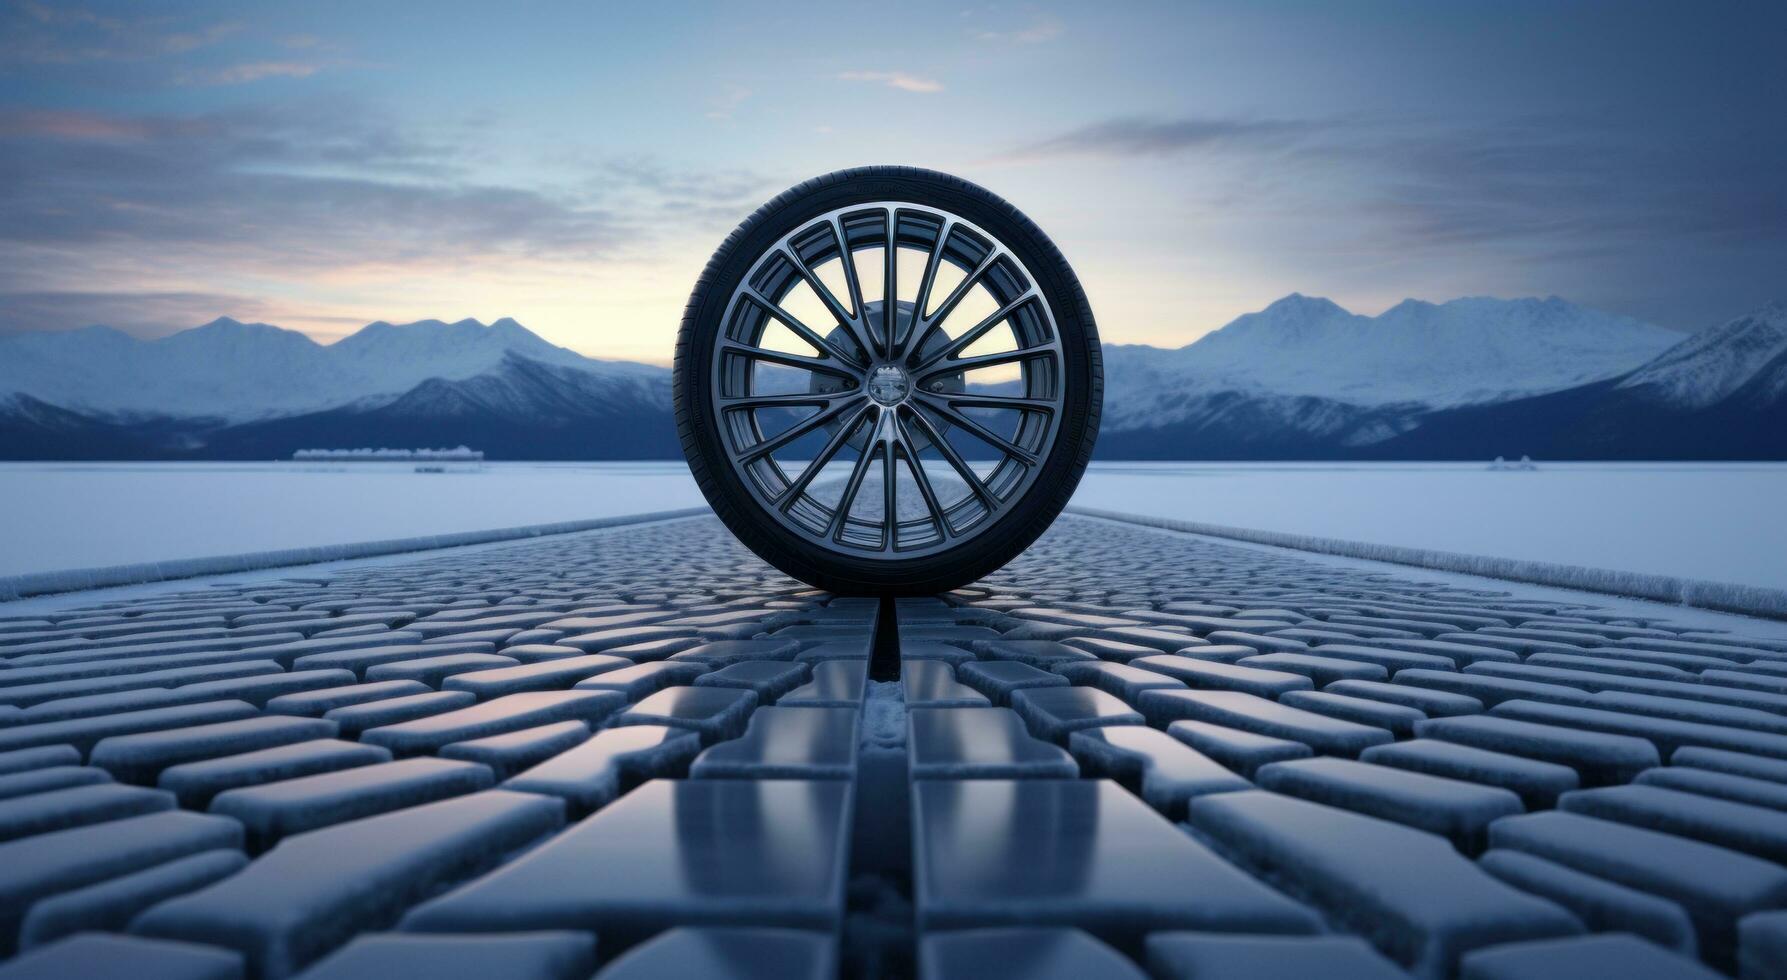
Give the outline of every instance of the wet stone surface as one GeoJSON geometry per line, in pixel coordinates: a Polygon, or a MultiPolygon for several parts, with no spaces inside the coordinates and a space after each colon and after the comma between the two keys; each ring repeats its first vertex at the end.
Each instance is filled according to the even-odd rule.
{"type": "Polygon", "coordinates": [[[136,590],[132,598],[0,606],[0,977],[727,976],[1212,976],[1509,977],[1582,975],[1583,963],[1633,976],[1777,975],[1787,900],[1787,628],[1768,622],[1675,622],[1667,608],[1431,581],[1420,573],[1068,517],[1004,571],[948,595],[894,602],[834,597],[787,578],[737,546],[714,519],[691,519],[294,574],[136,590]]]}

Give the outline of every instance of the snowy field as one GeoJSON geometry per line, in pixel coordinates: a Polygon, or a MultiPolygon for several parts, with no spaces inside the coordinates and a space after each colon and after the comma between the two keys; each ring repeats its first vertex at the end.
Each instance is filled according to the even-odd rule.
{"type": "MultiPolygon", "coordinates": [[[[1254,529],[1787,588],[1787,464],[1547,464],[1532,472],[1492,472],[1477,464],[1333,464],[1115,463],[1095,465],[1075,498],[1077,505],[1254,529]]],[[[402,464],[0,464],[0,575],[358,542],[659,511],[700,505],[703,500],[681,462],[488,464],[480,472],[418,473],[402,464]]]]}

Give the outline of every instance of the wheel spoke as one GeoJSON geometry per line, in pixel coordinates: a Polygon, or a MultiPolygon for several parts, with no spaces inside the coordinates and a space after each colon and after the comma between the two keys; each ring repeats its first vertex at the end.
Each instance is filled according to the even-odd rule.
{"type": "Polygon", "coordinates": [[[882,319],[884,352],[890,360],[897,348],[898,310],[897,270],[898,237],[897,230],[898,214],[896,209],[890,208],[886,211],[886,242],[884,250],[884,281],[882,319]]]}
{"type": "Polygon", "coordinates": [[[921,397],[924,404],[988,444],[1027,466],[1034,466],[1037,460],[1035,455],[1012,442],[1008,439],[993,432],[980,423],[956,410],[936,397],[921,397]]]}
{"type": "Polygon", "coordinates": [[[1052,348],[1048,346],[1035,346],[1017,350],[946,361],[931,366],[927,369],[916,373],[915,381],[920,382],[939,375],[954,374],[1017,362],[1052,354],[1052,348]]]}
{"type": "MultiPolygon", "coordinates": [[[[897,505],[896,448],[894,440],[890,438],[883,438],[880,443],[882,450],[881,454],[883,461],[883,501],[885,534],[883,552],[893,552],[897,546],[897,534],[898,518],[897,505]]],[[[891,419],[894,413],[890,411],[883,414],[891,419]]]]}
{"type": "Polygon", "coordinates": [[[895,424],[900,444],[904,448],[908,464],[925,505],[937,524],[941,537],[948,540],[954,533],[932,484],[903,421],[896,415],[895,424]]]}
{"type": "Polygon", "coordinates": [[[758,291],[748,286],[743,286],[740,294],[759,307],[817,349],[847,364],[859,364],[857,357],[851,356],[758,291]]]}
{"type": "MultiPolygon", "coordinates": [[[[837,298],[796,253],[792,247],[786,247],[781,250],[803,279],[825,305],[827,309],[850,334],[863,352],[864,356],[872,360],[876,350],[860,318],[845,310],[837,298]]],[[[853,259],[847,267],[850,276],[854,276],[853,259]]],[[[833,225],[833,233],[838,234],[837,228],[833,225]]]]}
{"type": "Polygon", "coordinates": [[[1053,415],[1058,407],[1055,401],[1047,399],[1000,395],[964,393],[933,393],[930,398],[947,402],[950,406],[1019,410],[1053,415]]]}
{"type": "Polygon", "coordinates": [[[747,464],[788,445],[839,416],[849,407],[850,401],[843,401],[796,423],[777,435],[766,438],[741,451],[739,455],[740,461],[747,464]]]}
{"type": "Polygon", "coordinates": [[[1003,254],[1002,250],[994,249],[966,276],[954,287],[932,316],[924,318],[922,331],[918,330],[915,316],[915,335],[907,356],[909,363],[912,354],[922,351],[924,343],[932,332],[937,329],[966,297],[979,280],[1003,254]]]}
{"type": "Polygon", "coordinates": [[[872,434],[866,443],[853,467],[836,509],[826,529],[826,538],[834,543],[838,540],[867,472],[869,462],[875,454],[872,434]]]}
{"type": "Polygon", "coordinates": [[[990,511],[997,510],[998,502],[967,463],[935,427],[921,413],[914,411],[912,416],[916,424],[956,471],[975,495],[990,511]]]}
{"type": "Polygon", "coordinates": [[[921,359],[916,366],[916,370],[922,370],[942,359],[954,357],[974,344],[994,327],[1008,319],[1018,310],[1039,296],[1035,291],[1028,291],[1019,297],[1006,304],[939,350],[921,359]]]}
{"type": "Polygon", "coordinates": [[[751,395],[720,398],[720,407],[725,410],[747,410],[814,406],[825,407],[840,399],[861,397],[856,391],[831,393],[801,393],[766,395],[751,395]]]}
{"type": "Polygon", "coordinates": [[[834,217],[829,222],[832,235],[836,244],[842,269],[855,318],[861,319],[865,314],[865,307],[859,278],[847,237],[839,220],[834,217]]]}
{"type": "Polygon", "coordinates": [[[850,437],[861,424],[870,407],[866,402],[831,437],[794,483],[789,486],[774,502],[778,510],[785,513],[799,498],[848,441],[850,437]]]}
{"type": "Polygon", "coordinates": [[[724,341],[721,348],[737,355],[790,367],[799,368],[814,372],[855,379],[861,371],[853,365],[847,366],[830,359],[815,358],[743,344],[733,341],[724,341]]]}
{"type": "Polygon", "coordinates": [[[926,265],[922,274],[914,304],[913,322],[905,342],[891,353],[890,360],[897,360],[904,356],[925,317],[925,313],[948,238],[953,233],[955,222],[946,218],[939,230],[938,235],[927,257],[926,265]]]}

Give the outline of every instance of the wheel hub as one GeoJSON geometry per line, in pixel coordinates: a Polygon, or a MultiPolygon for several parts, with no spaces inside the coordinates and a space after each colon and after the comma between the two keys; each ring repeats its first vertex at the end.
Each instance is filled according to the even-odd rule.
{"type": "Polygon", "coordinates": [[[868,377],[867,390],[872,399],[883,406],[895,406],[904,402],[910,392],[911,383],[906,371],[894,364],[883,364],[872,371],[868,377]]]}

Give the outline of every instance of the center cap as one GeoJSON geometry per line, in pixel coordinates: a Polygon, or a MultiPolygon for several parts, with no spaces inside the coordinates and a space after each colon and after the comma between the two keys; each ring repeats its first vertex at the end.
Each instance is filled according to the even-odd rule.
{"type": "Polygon", "coordinates": [[[867,384],[867,390],[871,398],[883,405],[891,406],[899,404],[905,400],[910,390],[910,382],[904,370],[894,365],[882,365],[871,372],[867,384]]]}

